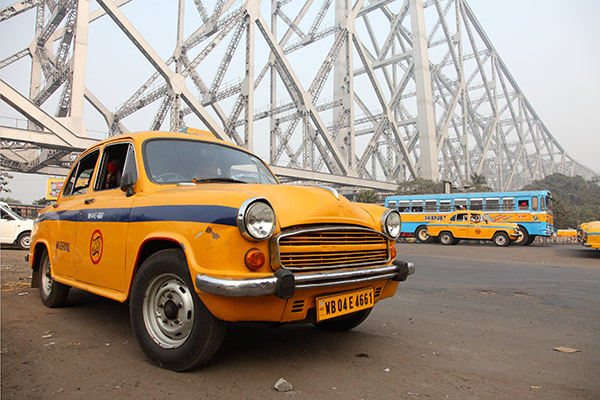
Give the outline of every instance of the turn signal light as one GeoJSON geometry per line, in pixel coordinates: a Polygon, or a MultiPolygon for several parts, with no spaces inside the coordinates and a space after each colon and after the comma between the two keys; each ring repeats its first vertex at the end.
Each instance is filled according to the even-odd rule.
{"type": "Polygon", "coordinates": [[[257,270],[261,268],[265,264],[266,258],[265,254],[259,249],[253,248],[248,251],[245,256],[245,264],[249,270],[257,270]]]}
{"type": "Polygon", "coordinates": [[[395,246],[395,243],[391,249],[391,259],[393,260],[395,259],[397,254],[397,250],[395,246]]]}

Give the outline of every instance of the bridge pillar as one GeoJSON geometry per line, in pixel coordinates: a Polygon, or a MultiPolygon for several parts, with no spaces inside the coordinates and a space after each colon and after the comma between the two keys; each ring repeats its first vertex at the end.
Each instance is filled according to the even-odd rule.
{"type": "Polygon", "coordinates": [[[417,96],[417,109],[418,113],[417,122],[417,128],[419,133],[420,147],[420,155],[418,161],[418,167],[420,171],[420,177],[436,181],[439,180],[439,174],[438,151],[436,143],[436,129],[432,95],[432,88],[429,64],[428,49],[423,7],[422,0],[410,0],[411,28],[412,32],[413,48],[414,73],[417,96]]]}

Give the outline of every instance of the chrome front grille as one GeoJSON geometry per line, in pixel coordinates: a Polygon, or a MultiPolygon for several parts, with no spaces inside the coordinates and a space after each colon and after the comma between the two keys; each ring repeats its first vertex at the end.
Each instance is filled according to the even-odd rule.
{"type": "Polygon", "coordinates": [[[377,231],[359,227],[347,226],[314,227],[298,228],[282,232],[273,238],[271,251],[272,255],[272,260],[277,266],[294,271],[299,271],[379,265],[390,261],[389,242],[386,236],[377,231]]]}

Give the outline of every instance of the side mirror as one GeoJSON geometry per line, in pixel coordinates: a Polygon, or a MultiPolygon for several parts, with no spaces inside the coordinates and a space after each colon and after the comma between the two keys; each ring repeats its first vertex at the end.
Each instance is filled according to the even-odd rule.
{"type": "Polygon", "coordinates": [[[120,188],[122,191],[126,191],[126,196],[129,197],[136,193],[133,190],[133,186],[136,184],[138,177],[133,146],[129,145],[127,157],[123,170],[123,173],[121,177],[121,181],[120,188]]]}
{"type": "Polygon", "coordinates": [[[126,195],[128,197],[132,196],[134,194],[133,187],[135,184],[137,180],[133,173],[130,171],[125,171],[121,179],[120,189],[127,192],[126,195]]]}

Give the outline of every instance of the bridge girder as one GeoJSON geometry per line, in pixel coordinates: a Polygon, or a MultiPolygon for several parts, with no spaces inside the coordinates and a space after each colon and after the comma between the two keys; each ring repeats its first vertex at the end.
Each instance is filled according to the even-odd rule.
{"type": "Polygon", "coordinates": [[[598,175],[569,156],[540,119],[479,24],[465,0],[392,0],[370,1],[326,0],[317,5],[312,0],[248,1],[221,0],[211,9],[207,0],[179,1],[176,20],[151,23],[153,30],[168,30],[172,21],[178,28],[171,55],[163,57],[152,44],[151,35],[143,23],[136,26],[130,19],[144,2],[96,0],[101,7],[90,13],[89,0],[40,0],[19,2],[0,10],[0,22],[7,24],[18,15],[34,12],[35,37],[19,51],[0,60],[0,71],[28,57],[31,61],[29,93],[22,94],[12,88],[18,84],[5,77],[0,88],[0,99],[27,119],[27,127],[0,126],[3,168],[20,172],[64,173],[79,151],[100,138],[123,132],[150,129],[176,130],[187,125],[211,130],[219,137],[255,151],[285,177],[391,190],[400,182],[420,177],[448,180],[460,187],[469,181],[473,173],[485,175],[493,189],[513,189],[555,172],[589,178],[598,175]],[[119,61],[119,52],[129,52],[132,45],[151,66],[119,65],[117,76],[86,77],[86,58],[97,50],[88,44],[88,26],[101,18],[109,18],[123,43],[111,45],[112,59],[119,61]],[[89,123],[84,108],[100,115],[89,123]],[[196,25],[185,29],[184,23],[196,19],[196,25]],[[122,84],[124,78],[138,85],[122,84]],[[88,137],[91,131],[105,133],[88,137]],[[137,70],[150,71],[146,76],[137,70]]]}

